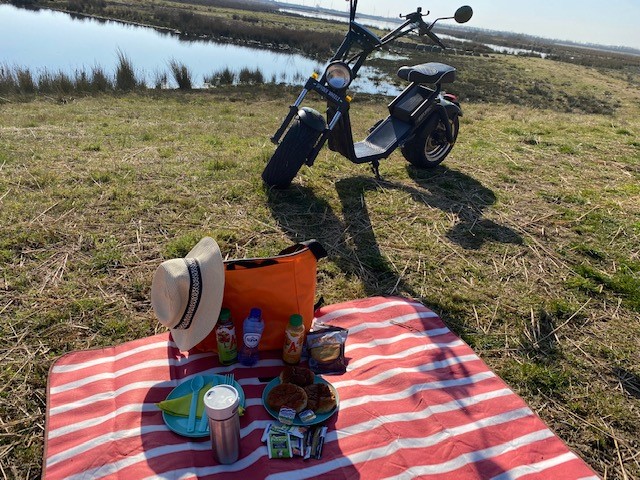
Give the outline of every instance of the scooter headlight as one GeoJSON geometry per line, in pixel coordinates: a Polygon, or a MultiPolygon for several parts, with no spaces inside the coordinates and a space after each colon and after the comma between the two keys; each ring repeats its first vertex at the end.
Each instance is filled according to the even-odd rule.
{"type": "Polygon", "coordinates": [[[330,87],[338,90],[347,88],[352,80],[352,73],[347,64],[340,62],[334,62],[329,65],[326,70],[326,80],[330,87]]]}

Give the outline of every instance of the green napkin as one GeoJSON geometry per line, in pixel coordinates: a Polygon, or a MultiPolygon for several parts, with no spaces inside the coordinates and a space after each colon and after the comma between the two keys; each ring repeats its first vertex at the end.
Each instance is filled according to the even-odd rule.
{"type": "MultiPolygon", "coordinates": [[[[188,417],[192,396],[192,392],[191,392],[183,396],[165,400],[156,404],[160,409],[169,414],[176,416],[188,417]]],[[[196,416],[200,418],[203,414],[205,409],[203,399],[206,392],[215,385],[211,382],[200,389],[197,403],[196,416]]]]}

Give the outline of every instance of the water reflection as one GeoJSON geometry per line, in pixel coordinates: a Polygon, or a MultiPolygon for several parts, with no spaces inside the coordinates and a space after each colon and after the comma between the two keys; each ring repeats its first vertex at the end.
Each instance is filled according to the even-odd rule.
{"type": "Polygon", "coordinates": [[[107,72],[115,71],[118,60],[118,51],[124,53],[148,84],[152,85],[156,74],[167,71],[170,60],[175,60],[187,66],[192,75],[195,86],[202,86],[205,77],[225,67],[238,72],[241,68],[260,69],[267,80],[274,78],[279,82],[292,83],[301,75],[305,76],[321,67],[315,61],[302,56],[200,40],[182,40],[177,34],[111,21],[100,21],[85,18],[81,21],[67,14],[45,10],[34,11],[20,9],[7,5],[0,5],[0,15],[3,19],[4,28],[0,30],[0,44],[5,46],[0,54],[0,63],[28,68],[35,72],[46,70],[52,72],[62,71],[70,73],[99,66],[107,72]]]}

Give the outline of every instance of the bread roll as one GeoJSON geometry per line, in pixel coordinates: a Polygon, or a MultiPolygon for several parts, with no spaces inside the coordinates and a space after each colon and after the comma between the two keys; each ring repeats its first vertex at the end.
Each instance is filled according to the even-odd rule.
{"type": "Polygon", "coordinates": [[[324,383],[317,383],[303,387],[307,396],[307,408],[312,410],[317,414],[327,413],[334,409],[337,404],[335,395],[332,388],[328,385],[324,383]]]}
{"type": "Polygon", "coordinates": [[[283,383],[272,388],[269,392],[266,399],[267,406],[277,412],[279,412],[282,407],[287,407],[293,409],[298,413],[304,410],[307,405],[307,395],[305,391],[302,387],[289,383],[283,383]]]}
{"type": "Polygon", "coordinates": [[[286,366],[280,374],[280,379],[281,383],[291,383],[298,386],[303,387],[310,385],[314,383],[315,376],[313,372],[307,368],[299,366],[286,366]]]}

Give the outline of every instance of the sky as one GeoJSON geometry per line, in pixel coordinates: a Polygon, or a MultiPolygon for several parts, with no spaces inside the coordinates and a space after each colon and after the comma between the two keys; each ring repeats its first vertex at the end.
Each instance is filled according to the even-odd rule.
{"type": "MultiPolygon", "coordinates": [[[[467,4],[473,8],[474,16],[467,25],[485,29],[529,34],[547,38],[605,45],[625,46],[640,49],[640,0],[610,0],[606,1],[586,0],[545,0],[531,1],[507,0],[462,0],[455,2],[448,0],[358,0],[358,12],[393,17],[415,11],[417,6],[422,6],[424,12],[430,9],[431,13],[427,20],[453,15],[457,7],[467,4]]],[[[317,5],[338,10],[348,11],[348,0],[279,0],[288,3],[303,4],[307,6],[317,5]]]]}

